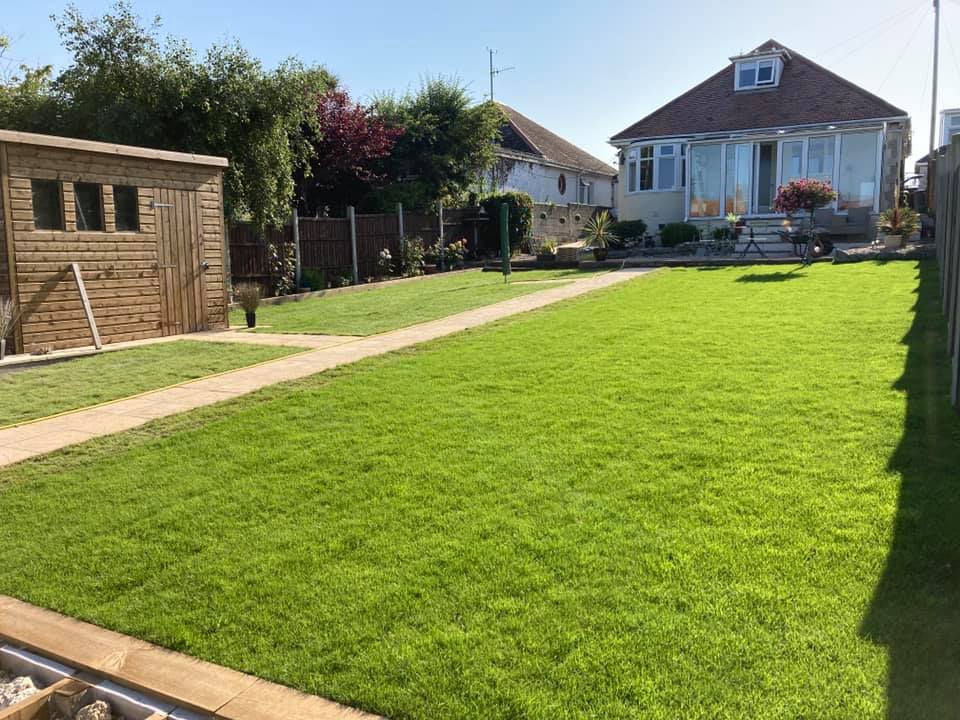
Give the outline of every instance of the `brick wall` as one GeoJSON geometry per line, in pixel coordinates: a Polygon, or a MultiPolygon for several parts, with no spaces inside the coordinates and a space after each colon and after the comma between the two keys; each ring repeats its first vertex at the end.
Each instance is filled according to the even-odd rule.
{"type": "Polygon", "coordinates": [[[562,205],[557,205],[542,203],[535,203],[533,210],[532,237],[536,240],[554,239],[560,244],[568,243],[578,239],[585,224],[595,213],[608,208],[589,205],[574,204],[562,205]]]}

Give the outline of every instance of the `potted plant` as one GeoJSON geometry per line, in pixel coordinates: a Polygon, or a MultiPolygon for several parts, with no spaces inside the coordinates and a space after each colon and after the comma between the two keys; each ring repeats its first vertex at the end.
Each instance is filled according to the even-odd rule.
{"type": "Polygon", "coordinates": [[[893,249],[905,246],[908,239],[913,235],[919,232],[921,224],[919,214],[909,207],[897,205],[884,211],[879,217],[877,221],[878,240],[882,241],[886,249],[893,249]]]}
{"type": "Polygon", "coordinates": [[[619,237],[612,230],[613,221],[607,210],[602,210],[584,224],[583,246],[592,248],[595,260],[600,261],[606,260],[610,243],[619,237]]]}
{"type": "Polygon", "coordinates": [[[733,212],[729,212],[725,218],[729,226],[730,231],[733,237],[739,238],[746,224],[742,217],[733,212]]]}
{"type": "Polygon", "coordinates": [[[814,223],[814,214],[816,210],[829,204],[838,197],[830,182],[807,178],[792,181],[778,188],[776,197],[773,204],[773,210],[790,216],[801,210],[806,210],[809,214],[810,227],[805,237],[806,241],[806,247],[802,261],[804,265],[809,265],[812,261],[813,250],[816,237],[813,231],[814,223]]]}
{"type": "Polygon", "coordinates": [[[539,262],[552,262],[556,260],[557,246],[556,240],[548,239],[541,244],[536,257],[539,262]]]}
{"type": "Polygon", "coordinates": [[[20,315],[17,303],[15,299],[4,297],[0,297],[0,360],[4,360],[6,353],[6,340],[8,336],[12,334],[15,325],[20,315]]]}
{"type": "Polygon", "coordinates": [[[237,286],[235,290],[235,299],[244,311],[247,328],[254,328],[256,325],[256,312],[259,306],[261,298],[261,293],[259,285],[252,283],[244,283],[237,286]]]}

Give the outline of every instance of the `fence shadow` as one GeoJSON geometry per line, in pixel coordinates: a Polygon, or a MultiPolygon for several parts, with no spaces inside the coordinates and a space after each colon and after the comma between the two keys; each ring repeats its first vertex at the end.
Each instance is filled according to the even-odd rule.
{"type": "Polygon", "coordinates": [[[893,720],[928,718],[960,718],[960,421],[949,403],[950,361],[946,349],[945,323],[940,310],[938,272],[933,263],[920,263],[915,319],[903,342],[908,346],[905,368],[895,387],[906,393],[906,416],[903,434],[889,461],[889,468],[900,474],[901,483],[893,537],[885,568],[860,628],[861,635],[888,648],[887,717],[893,720]]]}
{"type": "Polygon", "coordinates": [[[741,283],[770,283],[787,281],[804,277],[806,276],[802,274],[797,274],[801,267],[798,267],[788,272],[760,273],[752,273],[739,276],[735,281],[741,283]]]}

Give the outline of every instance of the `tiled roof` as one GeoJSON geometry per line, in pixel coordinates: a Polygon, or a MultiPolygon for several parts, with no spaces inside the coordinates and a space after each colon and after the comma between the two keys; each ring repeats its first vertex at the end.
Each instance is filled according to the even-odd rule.
{"type": "Polygon", "coordinates": [[[612,137],[611,141],[739,130],[771,128],[906,116],[907,112],[828,70],[774,40],[769,40],[751,53],[784,50],[790,55],[785,60],[779,87],[742,91],[734,91],[734,62],[730,64],[687,92],[612,137]]]}
{"type": "Polygon", "coordinates": [[[538,156],[548,162],[588,172],[613,176],[617,174],[617,170],[612,166],[586,152],[531,120],[507,105],[496,103],[506,114],[509,120],[502,130],[501,146],[506,150],[538,156]]]}

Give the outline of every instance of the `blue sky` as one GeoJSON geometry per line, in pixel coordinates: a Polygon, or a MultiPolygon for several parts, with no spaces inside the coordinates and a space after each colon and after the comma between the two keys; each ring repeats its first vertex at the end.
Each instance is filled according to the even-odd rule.
{"type": "MultiPolygon", "coordinates": [[[[329,67],[356,98],[365,99],[376,93],[415,87],[423,75],[457,75],[480,100],[488,91],[486,47],[497,48],[496,64],[517,68],[499,76],[496,97],[604,160],[614,158],[607,138],[721,68],[729,56],[753,47],[772,37],[907,110],[913,118],[915,157],[925,154],[928,145],[933,16],[931,0],[806,0],[802,3],[761,0],[727,3],[686,0],[670,2],[500,2],[373,2],[265,3],[261,0],[135,0],[135,7],[143,17],[162,16],[165,32],[187,38],[196,49],[234,37],[270,66],[290,55],[329,67]]],[[[3,0],[0,29],[16,41],[11,55],[26,62],[51,62],[60,67],[68,60],[48,15],[62,11],[65,2],[3,0]]],[[[960,107],[960,0],[942,0],[940,107],[960,107]]],[[[84,14],[99,14],[111,4],[103,0],[76,0],[84,14]]]]}

